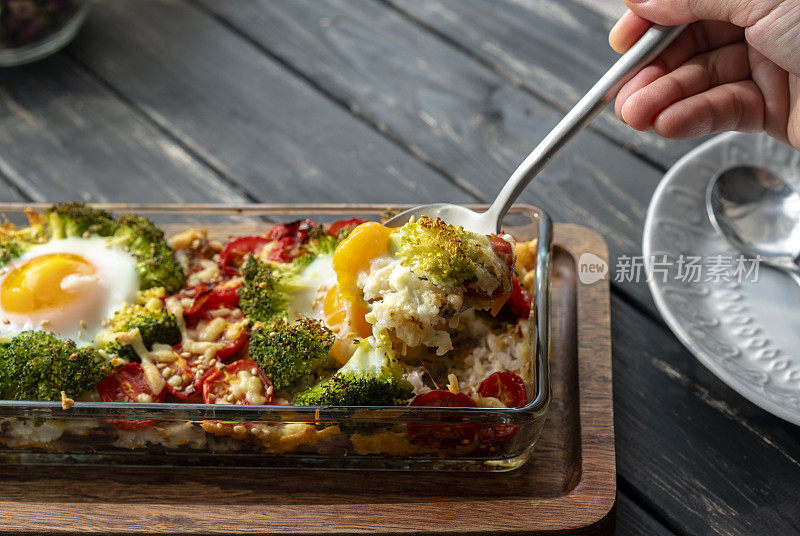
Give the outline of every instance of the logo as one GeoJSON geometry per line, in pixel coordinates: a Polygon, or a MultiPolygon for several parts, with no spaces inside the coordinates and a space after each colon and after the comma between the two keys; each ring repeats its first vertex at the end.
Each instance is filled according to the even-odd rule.
{"type": "Polygon", "coordinates": [[[592,284],[601,280],[606,279],[609,269],[608,265],[603,259],[596,255],[591,253],[583,253],[578,260],[578,276],[581,283],[586,284],[592,284]]]}

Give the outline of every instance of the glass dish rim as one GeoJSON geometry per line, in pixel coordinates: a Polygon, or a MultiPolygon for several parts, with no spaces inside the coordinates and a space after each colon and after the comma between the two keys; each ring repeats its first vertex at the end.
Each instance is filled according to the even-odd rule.
{"type": "MultiPolygon", "coordinates": [[[[552,221],[542,209],[528,204],[514,204],[509,212],[528,215],[532,223],[538,221],[538,238],[536,258],[535,298],[531,308],[532,324],[536,331],[533,354],[537,376],[537,393],[527,405],[515,408],[375,406],[259,406],[211,404],[164,403],[76,402],[65,410],[60,402],[0,400],[0,418],[52,419],[145,418],[176,422],[213,420],[282,423],[323,423],[384,422],[388,419],[398,422],[432,422],[523,424],[536,421],[547,413],[551,400],[549,360],[550,356],[550,282],[552,242],[552,221]]],[[[404,210],[415,205],[397,204],[282,204],[260,203],[232,204],[113,203],[86,203],[93,207],[115,212],[128,211],[146,214],[196,215],[200,214],[277,216],[281,215],[346,214],[381,213],[387,210],[404,210]]],[[[53,202],[0,202],[0,213],[30,210],[46,210],[53,202]]],[[[471,204],[466,206],[477,210],[486,209],[489,205],[471,204]]]]}

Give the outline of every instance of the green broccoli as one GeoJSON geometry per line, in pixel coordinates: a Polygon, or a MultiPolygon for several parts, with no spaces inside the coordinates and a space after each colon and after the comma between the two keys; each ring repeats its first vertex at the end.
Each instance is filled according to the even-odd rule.
{"type": "Polygon", "coordinates": [[[24,331],[0,347],[0,397],[7,400],[36,400],[55,401],[60,400],[62,390],[68,395],[74,397],[95,389],[97,383],[113,371],[114,366],[111,361],[89,346],[78,348],[73,340],[64,341],[45,331],[24,331]]]}
{"type": "Polygon", "coordinates": [[[47,240],[42,224],[33,222],[31,226],[22,229],[18,229],[11,223],[0,224],[0,267],[4,266],[13,259],[18,257],[28,250],[32,246],[43,243],[47,240]]]}
{"type": "Polygon", "coordinates": [[[240,299],[240,307],[251,321],[267,322],[274,318],[285,315],[287,304],[286,289],[281,286],[280,277],[273,273],[273,265],[259,260],[253,256],[249,256],[242,267],[241,271],[244,282],[238,292],[240,299]]]}
{"type": "Polygon", "coordinates": [[[136,268],[140,276],[140,289],[146,289],[156,287],[164,287],[169,294],[175,292],[183,286],[185,279],[185,275],[180,264],[174,256],[172,250],[165,241],[163,232],[152,222],[146,218],[135,215],[124,214],[119,217],[114,226],[111,240],[112,244],[123,247],[137,258],[136,268]]]}
{"type": "Polygon", "coordinates": [[[250,335],[250,358],[256,362],[270,379],[276,389],[285,389],[291,387],[304,378],[329,364],[328,352],[335,341],[333,333],[319,321],[304,317],[292,323],[280,318],[274,320],[253,330],[250,335]]]}
{"type": "MultiPolygon", "coordinates": [[[[117,340],[117,334],[130,332],[138,329],[145,347],[150,351],[155,343],[174,345],[181,341],[182,336],[175,316],[162,307],[141,304],[127,305],[115,312],[108,330],[99,333],[95,339],[95,345],[110,354],[114,354],[129,359],[136,359],[136,353],[131,345],[122,343],[117,340]]],[[[146,293],[140,293],[140,295],[146,298],[146,293]]]]}
{"type": "Polygon", "coordinates": [[[71,237],[82,237],[88,235],[109,236],[114,232],[115,224],[112,215],[105,211],[92,208],[82,203],[63,203],[52,206],[45,214],[48,227],[48,231],[51,239],[61,239],[71,237]]]}
{"type": "Polygon", "coordinates": [[[270,261],[261,261],[251,255],[247,258],[241,270],[243,283],[238,292],[240,299],[240,307],[251,321],[267,322],[275,318],[292,316],[289,320],[295,319],[291,307],[291,296],[300,293],[309,291],[309,281],[299,279],[300,274],[315,260],[316,255],[309,253],[296,258],[291,262],[286,263],[270,261]]]}
{"type": "Polygon", "coordinates": [[[312,259],[320,255],[332,255],[336,247],[340,241],[338,238],[323,232],[319,236],[311,238],[305,246],[306,255],[310,255],[312,259]]]}
{"type": "Polygon", "coordinates": [[[116,220],[108,212],[92,208],[81,203],[65,203],[54,205],[45,213],[50,239],[58,239],[70,237],[84,237],[91,235],[110,237],[110,243],[123,248],[130,252],[137,260],[136,268],[140,278],[140,288],[165,287],[168,292],[175,292],[183,286],[185,278],[182,267],[174,257],[171,249],[165,241],[163,232],[146,218],[134,215],[122,215],[116,220]]]}
{"type": "Polygon", "coordinates": [[[381,334],[375,344],[373,336],[362,340],[351,358],[333,376],[298,394],[293,402],[297,405],[310,406],[390,406],[405,405],[413,394],[413,386],[403,377],[403,367],[394,356],[388,336],[381,334]]]}
{"type": "Polygon", "coordinates": [[[488,240],[485,236],[465,231],[461,226],[449,225],[440,219],[433,220],[426,215],[404,225],[400,231],[398,256],[403,264],[419,275],[423,275],[436,284],[447,284],[458,286],[477,276],[478,268],[486,262],[491,251],[488,240]]]}

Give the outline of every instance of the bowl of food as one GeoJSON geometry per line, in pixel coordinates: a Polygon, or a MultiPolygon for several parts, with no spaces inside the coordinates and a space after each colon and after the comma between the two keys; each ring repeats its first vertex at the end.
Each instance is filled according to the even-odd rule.
{"type": "Polygon", "coordinates": [[[56,52],[68,44],[75,36],[87,17],[90,6],[90,0],[0,0],[0,67],[19,65],[39,60],[56,52]]]}
{"type": "Polygon", "coordinates": [[[546,215],[535,207],[514,207],[505,235],[481,236],[424,217],[393,230],[380,224],[386,206],[304,206],[36,205],[0,204],[6,219],[0,230],[0,456],[4,463],[55,463],[503,471],[521,466],[531,455],[550,403],[549,350],[549,284],[551,224],[546,215]]]}

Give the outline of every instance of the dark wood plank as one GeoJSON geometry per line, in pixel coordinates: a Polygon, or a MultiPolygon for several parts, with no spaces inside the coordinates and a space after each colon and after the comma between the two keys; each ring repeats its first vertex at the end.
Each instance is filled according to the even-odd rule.
{"type": "MultiPolygon", "coordinates": [[[[496,0],[489,2],[482,0],[385,0],[415,19],[445,36],[500,72],[507,78],[567,110],[582,96],[618,57],[608,45],[607,35],[612,23],[607,15],[570,0],[496,0]]],[[[615,140],[645,155],[666,168],[699,142],[681,142],[667,141],[651,133],[639,133],[622,124],[610,108],[594,121],[598,129],[615,140]]]]}
{"type": "Polygon", "coordinates": [[[246,201],[246,196],[216,175],[64,56],[60,55],[41,63],[5,71],[0,89],[0,167],[30,199],[42,201],[186,202],[215,202],[232,203],[246,201]]]}
{"type": "Polygon", "coordinates": [[[15,185],[8,176],[14,172],[0,159],[0,201],[6,202],[27,201],[31,200],[15,185]]]}
{"type": "Polygon", "coordinates": [[[616,525],[614,533],[615,536],[669,536],[673,534],[655,520],[629,497],[625,494],[621,492],[617,494],[616,511],[616,525]]]}
{"type": "Polygon", "coordinates": [[[768,414],[732,391],[706,369],[670,334],[619,299],[612,298],[612,332],[614,340],[614,398],[618,471],[643,499],[684,534],[750,535],[755,534],[797,534],[800,530],[800,511],[797,507],[798,485],[800,481],[800,438],[797,427],[768,414]]]}
{"type": "Polygon", "coordinates": [[[263,202],[427,202],[435,200],[468,201],[472,198],[350,114],[345,108],[330,101],[244,40],[228,31],[207,15],[182,2],[163,0],[131,0],[98,3],[71,51],[76,59],[101,77],[183,143],[263,202]]]}
{"type": "MultiPolygon", "coordinates": [[[[490,200],[517,165],[562,116],[559,111],[514,86],[456,48],[445,43],[381,3],[306,0],[281,3],[266,1],[237,0],[227,1],[203,0],[203,5],[348,106],[461,183],[468,183],[490,200]]],[[[602,233],[609,242],[612,260],[621,254],[636,255],[640,251],[641,233],[647,202],[662,173],[595,133],[583,132],[529,187],[520,200],[541,206],[558,221],[581,223],[602,233]]],[[[652,309],[649,289],[643,284],[624,283],[625,290],[652,309]]]]}

